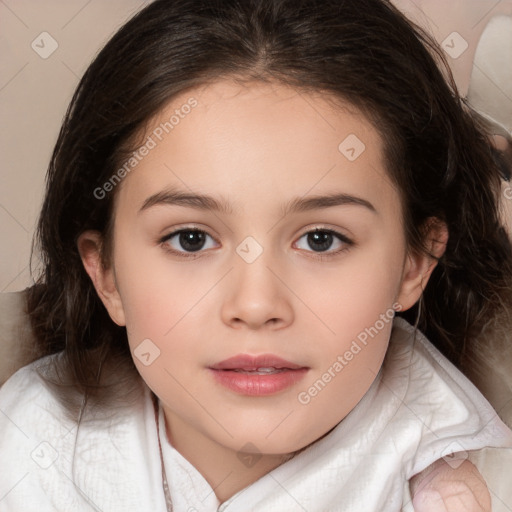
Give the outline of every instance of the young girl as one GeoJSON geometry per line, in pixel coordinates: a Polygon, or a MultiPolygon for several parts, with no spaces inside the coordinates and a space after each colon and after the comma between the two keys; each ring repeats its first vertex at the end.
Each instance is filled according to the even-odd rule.
{"type": "Polygon", "coordinates": [[[112,38],[87,70],[69,106],[51,162],[37,237],[45,269],[28,295],[28,309],[42,357],[13,375],[0,391],[0,511],[334,511],[491,510],[491,494],[471,457],[484,447],[512,447],[512,433],[470,381],[457,368],[471,340],[506,306],[512,278],[512,248],[498,216],[500,177],[487,137],[459,96],[442,55],[430,38],[385,1],[332,2],[323,0],[176,0],[156,0],[139,13],[112,38]]]}

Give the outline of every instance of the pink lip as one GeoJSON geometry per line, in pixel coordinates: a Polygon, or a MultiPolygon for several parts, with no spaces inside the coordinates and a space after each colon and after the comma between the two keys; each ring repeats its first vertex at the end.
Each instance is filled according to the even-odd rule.
{"type": "Polygon", "coordinates": [[[293,370],[305,367],[290,362],[272,354],[264,354],[256,356],[252,356],[248,354],[240,354],[222,361],[210,367],[215,370],[232,370],[236,369],[243,370],[255,370],[262,367],[287,368],[293,370]]]}
{"type": "Polygon", "coordinates": [[[305,376],[309,369],[285,360],[271,354],[266,354],[258,356],[253,356],[245,354],[240,354],[216,364],[209,368],[217,382],[231,390],[243,395],[260,396],[275,394],[295,384],[305,376]],[[271,367],[284,370],[278,373],[265,375],[241,373],[234,370],[250,371],[266,367],[271,367]]]}

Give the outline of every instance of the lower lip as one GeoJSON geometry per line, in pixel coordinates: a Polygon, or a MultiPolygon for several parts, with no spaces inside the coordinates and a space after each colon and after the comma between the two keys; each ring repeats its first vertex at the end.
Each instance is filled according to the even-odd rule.
{"type": "Polygon", "coordinates": [[[222,385],[231,390],[244,395],[259,396],[272,395],[292,386],[301,380],[307,372],[309,368],[300,368],[302,369],[288,370],[273,374],[263,375],[242,373],[230,370],[220,370],[210,369],[213,373],[215,379],[222,385]]]}

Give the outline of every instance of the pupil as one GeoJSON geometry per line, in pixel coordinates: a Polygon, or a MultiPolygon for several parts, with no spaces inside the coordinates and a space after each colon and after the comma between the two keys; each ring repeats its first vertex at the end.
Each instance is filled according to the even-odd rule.
{"type": "Polygon", "coordinates": [[[333,234],[323,231],[316,231],[308,235],[308,242],[313,249],[315,248],[315,244],[317,244],[317,248],[321,251],[325,250],[329,248],[332,242],[333,234]]]}
{"type": "MultiPolygon", "coordinates": [[[[203,247],[205,240],[205,234],[200,231],[185,231],[180,233],[180,243],[183,248],[190,251],[198,251],[203,247]]],[[[308,244],[314,249],[320,251],[324,251],[328,249],[332,243],[333,234],[323,231],[317,231],[312,233],[308,234],[308,244]]]]}
{"type": "Polygon", "coordinates": [[[205,238],[205,234],[199,231],[185,231],[180,233],[180,243],[183,248],[187,250],[194,251],[200,250],[204,244],[205,238]]]}

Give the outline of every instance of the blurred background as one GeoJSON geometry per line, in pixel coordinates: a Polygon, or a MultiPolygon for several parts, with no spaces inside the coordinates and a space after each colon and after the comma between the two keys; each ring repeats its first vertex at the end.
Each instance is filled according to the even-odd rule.
{"type": "MultiPolygon", "coordinates": [[[[20,290],[32,284],[29,262],[33,234],[43,196],[45,174],[62,119],[79,79],[94,56],[115,31],[136,12],[149,2],[139,0],[0,0],[0,293],[20,290]]],[[[484,109],[510,132],[512,127],[512,0],[392,0],[406,15],[432,33],[444,49],[461,93],[472,97],[480,110],[484,109]],[[486,29],[487,44],[484,52],[477,46],[486,29]]],[[[512,203],[512,194],[507,202],[512,203]]]]}

